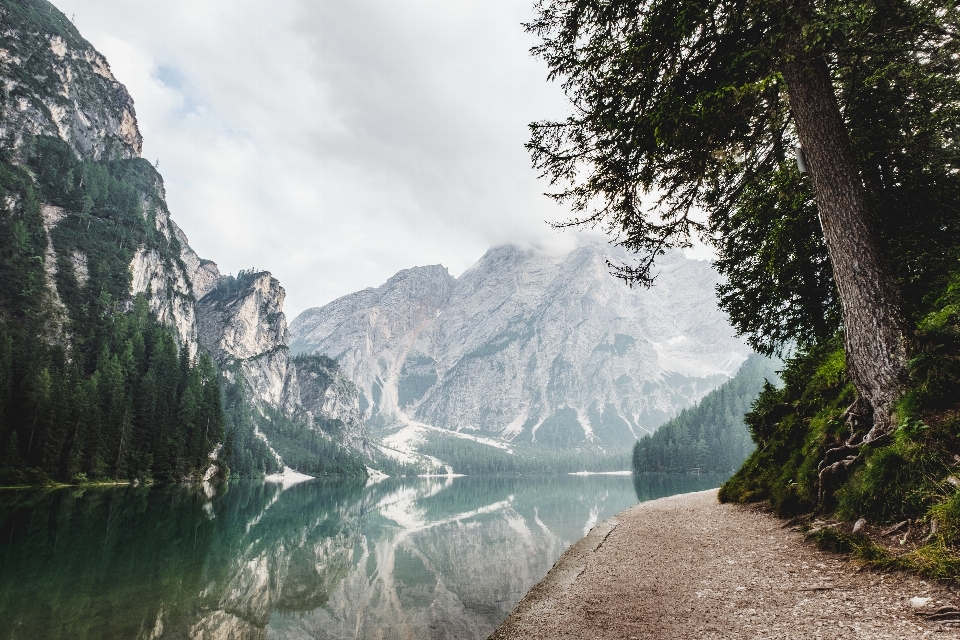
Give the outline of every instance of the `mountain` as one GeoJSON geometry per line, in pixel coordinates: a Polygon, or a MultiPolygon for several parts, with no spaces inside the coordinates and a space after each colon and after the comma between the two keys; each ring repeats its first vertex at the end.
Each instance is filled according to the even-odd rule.
{"type": "Polygon", "coordinates": [[[344,376],[336,362],[324,357],[292,358],[286,345],[288,338],[286,318],[282,310],[286,292],[269,272],[243,271],[237,276],[218,277],[209,292],[197,301],[198,339],[204,350],[213,356],[230,382],[242,381],[248,401],[256,410],[253,419],[257,436],[265,440],[273,449],[272,455],[287,463],[293,458],[302,459],[304,448],[319,448],[313,462],[303,461],[294,467],[300,472],[322,473],[322,439],[315,441],[314,434],[323,435],[362,454],[370,454],[368,439],[360,408],[357,388],[344,376]]]}
{"type": "Polygon", "coordinates": [[[115,78],[106,59],[89,44],[63,14],[45,0],[0,0],[0,247],[0,482],[37,482],[99,478],[175,480],[223,471],[224,462],[241,475],[258,475],[291,467],[306,473],[363,475],[367,439],[356,389],[331,360],[319,357],[292,359],[288,352],[283,287],[266,272],[243,272],[237,277],[222,275],[214,262],[200,258],[169,214],[161,174],[140,155],[142,144],[132,97],[115,78]]]}
{"type": "Polygon", "coordinates": [[[457,279],[439,264],[400,271],[380,287],[367,289],[301,313],[290,325],[292,351],[330,356],[360,388],[362,409],[369,415],[368,426],[387,438],[383,441],[402,450],[439,429],[492,444],[535,445],[555,449],[572,446],[627,447],[734,375],[751,351],[737,338],[716,306],[714,288],[719,278],[709,265],[672,252],[660,258],[658,283],[651,289],[632,289],[610,276],[607,261],[629,261],[631,257],[619,248],[589,240],[564,256],[551,255],[510,245],[494,247],[457,279]]]}

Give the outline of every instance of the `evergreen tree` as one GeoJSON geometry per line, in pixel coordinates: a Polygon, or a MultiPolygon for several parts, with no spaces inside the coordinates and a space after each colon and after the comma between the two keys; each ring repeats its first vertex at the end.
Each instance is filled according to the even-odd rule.
{"type": "Polygon", "coordinates": [[[731,473],[743,462],[753,449],[748,429],[743,417],[769,380],[777,380],[774,362],[754,354],[741,367],[734,378],[708,394],[694,407],[683,410],[680,415],[660,426],[654,434],[645,436],[633,446],[632,467],[635,473],[654,472],[688,472],[696,470],[705,473],[731,473]]]}
{"type": "Polygon", "coordinates": [[[849,372],[863,405],[873,410],[873,426],[862,442],[885,435],[891,428],[891,411],[905,381],[910,307],[897,284],[907,279],[927,283],[947,262],[929,247],[956,248],[959,227],[953,210],[957,192],[956,103],[960,90],[956,7],[949,3],[890,0],[871,2],[784,0],[773,2],[710,0],[540,0],[538,18],[527,28],[543,40],[533,51],[548,62],[552,77],[561,77],[576,114],[561,123],[535,123],[529,145],[535,165],[563,188],[555,197],[572,205],[579,217],[570,224],[606,224],[625,246],[642,254],[638,265],[621,265],[616,272],[627,281],[650,284],[654,259],[670,246],[685,246],[693,232],[710,237],[724,252],[719,265],[734,276],[720,292],[736,323],[762,348],[831,334],[842,319],[849,372]],[[811,180],[804,179],[791,164],[798,144],[811,180]],[[690,214],[698,208],[710,213],[708,224],[690,214]],[[738,295],[756,290],[761,296],[738,295]]]}

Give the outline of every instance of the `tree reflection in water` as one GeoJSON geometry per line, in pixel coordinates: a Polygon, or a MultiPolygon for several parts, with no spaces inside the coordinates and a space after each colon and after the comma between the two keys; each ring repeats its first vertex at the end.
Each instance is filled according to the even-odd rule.
{"type": "Polygon", "coordinates": [[[238,481],[221,488],[176,486],[72,489],[41,492],[0,493],[0,638],[65,638],[70,639],[153,638],[486,638],[565,550],[595,524],[640,500],[718,486],[722,478],[709,476],[653,475],[634,478],[619,476],[553,476],[388,479],[373,486],[315,480],[291,486],[238,481]]]}

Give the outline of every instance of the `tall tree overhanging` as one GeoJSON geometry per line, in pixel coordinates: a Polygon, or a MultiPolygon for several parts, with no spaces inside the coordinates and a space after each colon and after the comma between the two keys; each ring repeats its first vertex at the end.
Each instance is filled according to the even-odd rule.
{"type": "MultiPolygon", "coordinates": [[[[616,275],[631,283],[651,284],[656,258],[669,248],[688,246],[692,234],[709,235],[722,246],[743,210],[757,205],[757,194],[778,188],[770,178],[782,175],[799,145],[809,170],[811,189],[842,313],[849,373],[862,401],[873,411],[872,429],[857,436],[864,443],[886,435],[892,427],[892,409],[904,383],[909,337],[894,272],[882,253],[868,191],[838,98],[838,60],[855,56],[869,70],[898,55],[933,69],[942,50],[954,55],[956,16],[947,3],[901,0],[864,2],[783,0],[539,0],[537,19],[526,27],[543,41],[532,51],[548,63],[551,79],[560,79],[575,111],[566,121],[533,123],[529,146],[535,166],[561,190],[551,196],[572,206],[577,217],[568,224],[605,225],[621,244],[641,255],[637,265],[614,265],[616,275]],[[699,209],[709,213],[709,225],[691,215],[699,209]]],[[[779,293],[784,313],[791,313],[789,296],[800,291],[779,293]]],[[[780,341],[806,337],[780,333],[780,341]]],[[[942,167],[948,175],[957,167],[942,167]]],[[[810,238],[797,237],[798,246],[810,238]]]]}

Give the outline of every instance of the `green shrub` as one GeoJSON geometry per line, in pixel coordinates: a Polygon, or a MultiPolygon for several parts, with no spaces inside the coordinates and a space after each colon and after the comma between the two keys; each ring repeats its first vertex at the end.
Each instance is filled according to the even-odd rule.
{"type": "Polygon", "coordinates": [[[837,337],[821,346],[809,349],[788,360],[782,375],[784,386],[780,389],[767,385],[744,418],[758,447],[741,468],[720,490],[720,500],[728,502],[749,502],[767,500],[778,514],[789,515],[812,511],[817,505],[817,467],[826,450],[848,436],[840,417],[853,399],[853,389],[846,376],[841,338],[837,337]]]}
{"type": "Polygon", "coordinates": [[[912,346],[915,355],[909,363],[907,389],[895,407],[896,429],[891,436],[861,449],[850,470],[833,475],[820,504],[817,468],[827,450],[844,442],[851,435],[843,414],[857,395],[847,376],[841,335],[805,349],[785,363],[783,389],[765,388],[745,418],[758,449],[720,490],[720,500],[730,502],[768,501],[780,515],[816,512],[850,522],[861,517],[878,524],[911,519],[915,532],[936,521],[938,529],[916,550],[904,553],[888,551],[862,536],[851,536],[837,528],[823,529],[811,537],[823,548],[852,554],[874,567],[907,569],[938,579],[960,580],[960,493],[948,479],[955,473],[960,476],[960,276],[955,274],[929,312],[915,314],[919,319],[912,346]]]}

